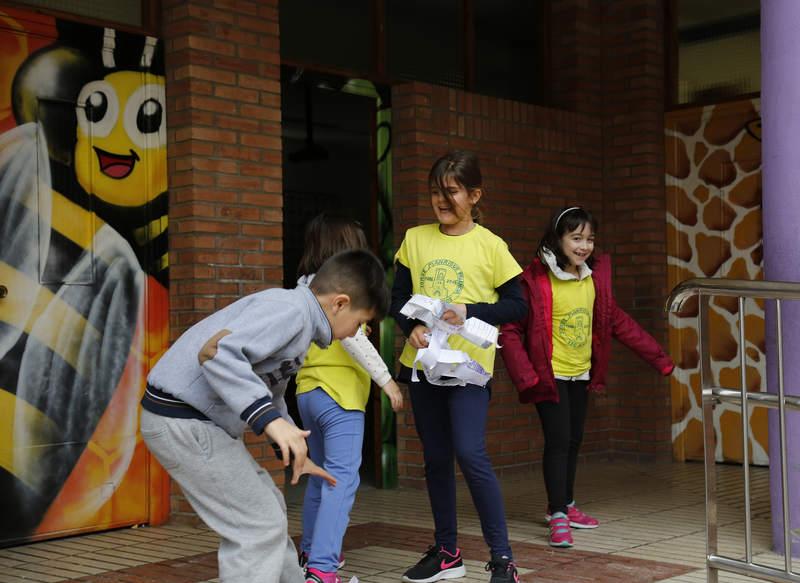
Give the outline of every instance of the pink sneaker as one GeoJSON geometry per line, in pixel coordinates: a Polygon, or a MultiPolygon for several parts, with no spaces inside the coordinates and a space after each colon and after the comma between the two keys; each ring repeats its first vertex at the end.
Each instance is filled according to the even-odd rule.
{"type": "MultiPolygon", "coordinates": [[[[593,517],[586,514],[573,504],[573,505],[567,507],[568,509],[567,516],[571,527],[581,529],[591,529],[599,527],[599,521],[593,517]]],[[[545,516],[545,521],[549,523],[551,519],[549,512],[545,516]]]]}
{"type": "Polygon", "coordinates": [[[324,572],[312,567],[307,569],[306,574],[305,583],[341,583],[341,579],[336,572],[324,572]]]}
{"type": "Polygon", "coordinates": [[[550,546],[557,547],[573,547],[573,541],[569,521],[566,515],[561,512],[556,512],[551,517],[549,521],[549,531],[550,529],[549,542],[550,546]]]}

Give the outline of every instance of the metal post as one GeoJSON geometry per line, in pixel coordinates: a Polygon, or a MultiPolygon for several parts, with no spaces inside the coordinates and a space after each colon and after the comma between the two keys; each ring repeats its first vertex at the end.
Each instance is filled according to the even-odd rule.
{"type": "MultiPolygon", "coordinates": [[[[716,469],[715,462],[716,440],[714,428],[714,407],[715,399],[712,392],[713,380],[709,351],[701,349],[709,345],[709,330],[708,321],[709,297],[701,295],[698,299],[698,323],[700,347],[700,386],[702,398],[703,425],[704,437],[704,460],[706,495],[706,505],[707,559],[718,554],[717,515],[716,469]]],[[[718,583],[718,570],[711,562],[707,560],[707,583],[718,583]]]]}
{"type": "Polygon", "coordinates": [[[782,493],[782,503],[785,567],[787,573],[792,573],[792,552],[789,517],[787,446],[786,442],[785,395],[783,359],[782,324],[782,309],[781,299],[776,299],[776,323],[778,363],[778,407],[780,438],[780,470],[782,493]]]}
{"type": "Polygon", "coordinates": [[[745,300],[741,295],[738,299],[739,315],[739,350],[741,394],[741,409],[743,452],[743,469],[745,502],[744,506],[745,518],[745,554],[747,563],[752,565],[752,530],[751,517],[749,449],[749,411],[746,372],[746,363],[744,313],[745,300]]]}

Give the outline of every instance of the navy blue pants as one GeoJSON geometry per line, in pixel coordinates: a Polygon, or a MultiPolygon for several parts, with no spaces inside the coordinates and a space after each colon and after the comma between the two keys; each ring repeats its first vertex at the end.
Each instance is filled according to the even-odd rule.
{"type": "Polygon", "coordinates": [[[463,473],[480,519],[483,536],[493,555],[512,556],[507,531],[502,495],[486,449],[485,436],[490,390],[473,385],[462,387],[440,387],[427,383],[422,375],[420,381],[408,383],[416,428],[423,445],[426,482],[435,525],[435,541],[437,546],[442,546],[449,552],[455,552],[457,545],[456,483],[453,460],[457,460],[463,473]]]}

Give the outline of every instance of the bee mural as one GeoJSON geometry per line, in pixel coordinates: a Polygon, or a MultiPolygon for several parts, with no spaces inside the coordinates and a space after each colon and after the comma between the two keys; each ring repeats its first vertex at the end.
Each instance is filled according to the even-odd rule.
{"type": "Polygon", "coordinates": [[[148,370],[167,345],[167,198],[166,111],[162,45],[156,38],[63,21],[7,8],[0,12],[0,44],[20,47],[21,58],[9,60],[0,77],[0,105],[10,101],[10,112],[0,122],[0,270],[0,281],[9,291],[0,302],[0,516],[0,544],[147,521],[165,512],[165,503],[149,496],[158,475],[138,435],[138,402],[148,370]]]}

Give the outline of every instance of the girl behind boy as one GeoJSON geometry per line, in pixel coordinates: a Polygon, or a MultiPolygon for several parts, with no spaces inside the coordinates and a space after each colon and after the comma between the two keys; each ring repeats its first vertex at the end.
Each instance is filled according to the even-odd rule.
{"type": "MultiPolygon", "coordinates": [[[[408,339],[400,359],[402,366],[399,379],[409,383],[416,351],[429,345],[424,335],[430,331],[423,323],[405,317],[398,312],[413,293],[437,298],[454,305],[442,317],[455,325],[473,316],[494,325],[517,320],[524,316],[525,306],[517,277],[521,270],[504,241],[476,222],[481,217],[477,206],[482,195],[482,178],[477,157],[473,153],[454,151],[437,160],[428,174],[432,208],[438,222],[409,229],[396,255],[396,272],[390,311],[408,339]]],[[[410,383],[409,388],[416,428],[423,445],[426,481],[435,525],[435,542],[416,565],[406,571],[402,580],[412,583],[425,583],[462,576],[466,573],[457,540],[455,475],[453,461],[458,460],[479,515],[484,538],[491,551],[491,558],[487,565],[493,583],[519,581],[509,544],[501,491],[486,449],[485,434],[491,388],[473,385],[448,387],[432,385],[424,379],[410,383]]],[[[449,341],[452,348],[466,352],[491,374],[495,353],[493,346],[483,350],[455,335],[449,341]]]]}
{"type": "MultiPolygon", "coordinates": [[[[306,581],[314,583],[338,583],[337,569],[342,566],[341,547],[358,486],[365,418],[365,409],[369,398],[372,378],[388,396],[395,412],[402,407],[402,395],[382,359],[360,328],[355,336],[334,342],[325,350],[312,346],[296,379],[298,406],[305,430],[312,430],[308,439],[309,457],[337,479],[337,488],[328,487],[321,479],[309,478],[305,494],[303,510],[303,534],[300,545],[300,564],[307,567],[306,581]]],[[[365,234],[356,221],[319,215],[308,224],[305,236],[306,246],[298,269],[299,283],[308,283],[325,260],[341,250],[368,248],[365,234]]]]}
{"type": "Polygon", "coordinates": [[[541,421],[545,441],[543,468],[548,501],[546,519],[549,523],[549,545],[557,547],[572,547],[573,541],[570,528],[596,528],[599,522],[576,507],[573,492],[578,454],[583,435],[589,392],[604,389],[613,335],[663,375],[670,374],[675,365],[654,338],[617,306],[612,293],[610,258],[606,255],[593,256],[597,222],[590,212],[580,207],[568,207],[555,214],[539,245],[536,257],[523,273],[522,284],[530,309],[525,319],[502,326],[502,355],[511,378],[518,390],[521,403],[534,402],[541,421]]]}

